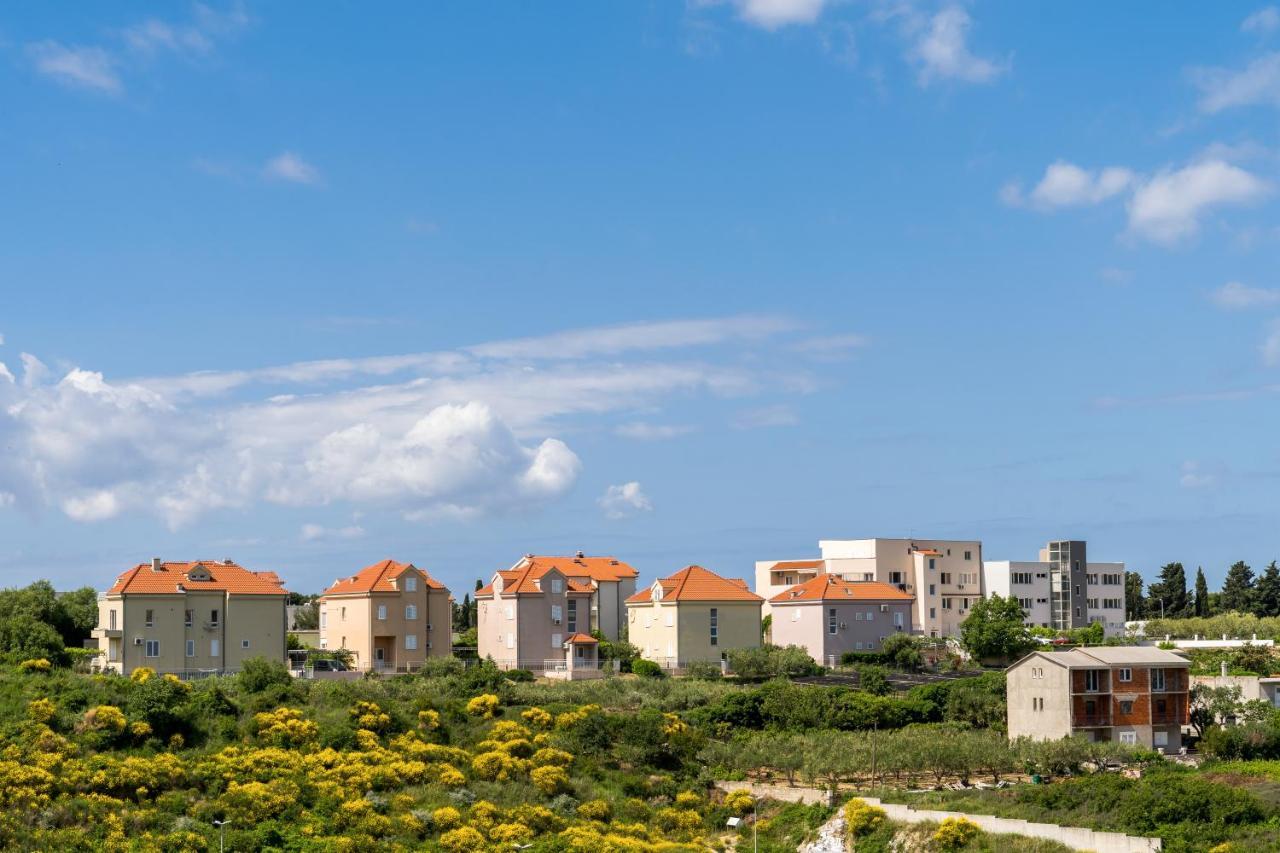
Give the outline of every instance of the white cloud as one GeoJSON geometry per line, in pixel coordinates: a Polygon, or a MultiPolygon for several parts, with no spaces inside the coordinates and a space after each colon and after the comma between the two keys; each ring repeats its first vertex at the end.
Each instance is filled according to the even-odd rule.
{"type": "Polygon", "coordinates": [[[118,514],[121,508],[119,501],[114,493],[108,490],[102,490],[79,497],[66,498],[62,503],[62,509],[67,516],[74,520],[82,522],[90,522],[108,519],[118,514]]]}
{"type": "Polygon", "coordinates": [[[10,492],[0,491],[0,509],[11,507],[15,505],[17,496],[10,492]]]}
{"type": "Polygon", "coordinates": [[[1280,28],[1280,9],[1275,6],[1268,6],[1259,9],[1246,17],[1242,22],[1240,28],[1242,32],[1262,34],[1269,34],[1280,28]]]}
{"type": "Polygon", "coordinates": [[[733,421],[733,426],[738,429],[749,429],[793,426],[799,424],[799,417],[786,405],[775,405],[741,412],[733,421]]]}
{"type": "Polygon", "coordinates": [[[1131,186],[1136,176],[1127,168],[1113,166],[1097,170],[1088,170],[1064,160],[1058,160],[1047,167],[1044,175],[1028,196],[1024,197],[1019,186],[1015,184],[1006,185],[1001,194],[1002,200],[1011,206],[1027,206],[1046,211],[1059,208],[1099,204],[1123,192],[1131,186]]]}
{"type": "Polygon", "coordinates": [[[1273,52],[1255,59],[1244,68],[1239,70],[1216,67],[1191,69],[1190,75],[1193,83],[1201,90],[1200,109],[1207,113],[1214,113],[1231,108],[1261,104],[1280,105],[1280,52],[1273,52]]]}
{"type": "Polygon", "coordinates": [[[652,511],[653,506],[649,498],[645,495],[639,482],[633,481],[624,484],[608,486],[604,495],[598,501],[608,519],[622,519],[639,513],[652,511]]]}
{"type": "Polygon", "coordinates": [[[920,31],[910,52],[910,56],[919,66],[918,78],[922,86],[936,81],[952,79],[972,83],[989,82],[1007,70],[1007,64],[998,63],[972,54],[967,42],[972,21],[968,13],[959,5],[950,5],[937,12],[920,31]]]}
{"type": "Polygon", "coordinates": [[[794,329],[796,324],[781,317],[744,315],[732,317],[698,320],[680,320],[630,324],[573,331],[485,344],[467,348],[470,353],[483,357],[516,359],[520,358],[571,359],[597,355],[615,355],[626,351],[667,349],[719,344],[734,341],[756,341],[794,329]]]}
{"type": "Polygon", "coordinates": [[[321,179],[318,170],[295,153],[290,151],[285,151],[267,162],[263,171],[265,176],[271,179],[306,185],[318,185],[321,179]]]}
{"type": "Polygon", "coordinates": [[[1260,348],[1261,355],[1265,364],[1272,367],[1280,366],[1280,322],[1273,322],[1269,331],[1260,348]]]}
{"type": "Polygon", "coordinates": [[[756,26],[770,30],[774,30],[784,26],[798,24],[810,24],[817,20],[826,5],[827,0],[733,0],[734,5],[742,19],[756,26]]]}
{"type": "Polygon", "coordinates": [[[691,433],[695,428],[691,425],[660,425],[643,422],[636,422],[619,425],[615,430],[616,434],[625,438],[646,441],[665,440],[674,438],[691,433]]]}
{"type": "Polygon", "coordinates": [[[117,62],[107,51],[99,47],[77,46],[67,46],[55,41],[48,40],[28,45],[27,51],[36,71],[66,86],[90,90],[111,95],[119,95],[123,90],[123,84],[116,70],[117,62]]]}
{"type": "Polygon", "coordinates": [[[333,528],[313,523],[302,524],[299,536],[302,541],[315,541],[339,539],[353,539],[362,537],[366,534],[364,528],[358,525],[351,525],[333,528]]]}
{"type": "Polygon", "coordinates": [[[792,350],[819,360],[838,360],[850,357],[854,351],[867,347],[871,343],[867,337],[859,334],[842,334],[840,335],[818,336],[806,338],[791,345],[792,350]]]}
{"type": "Polygon", "coordinates": [[[130,49],[149,55],[165,50],[181,54],[186,53],[205,54],[214,48],[211,39],[194,26],[176,27],[158,19],[153,18],[123,29],[122,36],[126,44],[130,49]]]}
{"type": "MultiPolygon", "coordinates": [[[[546,338],[553,345],[540,361],[529,356],[546,348],[530,340],[508,350],[520,358],[479,357],[465,351],[305,363],[252,370],[116,381],[90,370],[74,369],[55,382],[0,383],[0,488],[28,508],[57,507],[79,521],[137,512],[156,514],[176,528],[214,510],[265,505],[374,507],[412,518],[466,518],[538,506],[564,495],[578,479],[583,463],[557,433],[625,412],[660,410],[669,399],[704,394],[723,396],[794,393],[809,387],[802,374],[788,374],[771,358],[732,359],[748,367],[677,361],[627,360],[601,329],[546,338]],[[583,354],[579,360],[561,358],[560,343],[583,354]],[[607,363],[594,356],[601,345],[616,351],[607,363]]],[[[764,342],[730,321],[724,327],[737,330],[739,350],[752,350],[764,342]]],[[[636,335],[627,345],[643,349],[649,341],[636,335]]],[[[705,343],[709,335],[691,335],[689,341],[705,343]]]]}
{"type": "Polygon", "coordinates": [[[1249,172],[1220,160],[1207,160],[1173,171],[1163,171],[1138,186],[1128,205],[1129,227],[1131,232],[1157,243],[1172,244],[1193,236],[1198,231],[1200,217],[1209,209],[1221,206],[1247,204],[1263,197],[1270,191],[1267,183],[1249,172]]]}
{"type": "Polygon", "coordinates": [[[1228,282],[1212,292],[1211,298],[1218,307],[1229,310],[1241,310],[1280,304],[1280,289],[1274,289],[1251,287],[1238,282],[1228,282]]]}
{"type": "Polygon", "coordinates": [[[0,362],[0,380],[4,380],[11,384],[15,384],[16,380],[13,374],[3,362],[0,362]]]}
{"type": "Polygon", "coordinates": [[[22,352],[19,357],[23,365],[23,385],[28,388],[33,387],[41,383],[47,378],[49,371],[46,365],[38,358],[30,353],[22,352]]]}
{"type": "Polygon", "coordinates": [[[1212,472],[1206,471],[1200,463],[1195,461],[1187,461],[1182,464],[1179,482],[1183,488],[1192,489],[1206,488],[1215,484],[1217,478],[1212,472]]]}

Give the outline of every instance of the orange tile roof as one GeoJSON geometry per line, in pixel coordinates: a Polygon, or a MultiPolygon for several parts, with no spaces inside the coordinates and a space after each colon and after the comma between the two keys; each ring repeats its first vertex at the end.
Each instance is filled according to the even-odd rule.
{"type": "MultiPolygon", "coordinates": [[[[497,572],[503,582],[503,594],[541,594],[537,583],[552,567],[566,577],[569,591],[575,593],[590,593],[594,591],[589,582],[614,581],[636,577],[637,571],[627,564],[610,557],[554,557],[527,555],[510,569],[497,572]],[[588,585],[575,582],[573,577],[588,578],[588,585]]],[[[489,597],[495,593],[490,582],[475,593],[475,597],[489,597]]]]}
{"type": "Polygon", "coordinates": [[[392,579],[397,577],[407,569],[411,567],[422,573],[427,587],[436,590],[444,590],[444,586],[422,570],[410,563],[399,563],[389,558],[366,567],[352,576],[336,580],[334,584],[323,592],[324,595],[360,594],[374,592],[395,592],[399,591],[392,583],[392,579]]]}
{"type": "Polygon", "coordinates": [[[779,561],[773,564],[770,568],[771,571],[777,570],[798,569],[818,569],[823,567],[824,561],[819,558],[814,560],[795,560],[779,561]]]}
{"type": "Polygon", "coordinates": [[[596,644],[599,642],[594,637],[579,632],[571,635],[565,639],[565,643],[570,644],[596,644]]]}
{"type": "Polygon", "coordinates": [[[770,601],[774,603],[825,601],[912,601],[915,597],[890,584],[872,581],[847,581],[837,576],[828,574],[819,576],[790,588],[772,597],[770,601]]]}
{"type": "MultiPolygon", "coordinates": [[[[691,565],[668,577],[656,581],[662,589],[661,601],[754,601],[763,602],[763,598],[750,591],[744,580],[724,578],[700,566],[691,565]]],[[[651,601],[652,588],[647,588],[625,599],[627,603],[645,603],[651,601]]]]}
{"type": "Polygon", "coordinates": [[[923,548],[915,548],[913,552],[928,556],[942,556],[940,551],[935,549],[923,548]]]}
{"type": "Polygon", "coordinates": [[[119,575],[107,594],[139,594],[170,595],[182,592],[221,591],[237,595],[286,595],[287,591],[275,572],[252,572],[230,561],[191,561],[187,562],[162,562],[158,570],[153,569],[153,563],[141,563],[119,575]]]}

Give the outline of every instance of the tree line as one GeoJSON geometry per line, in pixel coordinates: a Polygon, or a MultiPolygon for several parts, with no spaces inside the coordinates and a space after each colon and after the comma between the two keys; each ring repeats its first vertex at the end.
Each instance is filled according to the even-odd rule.
{"type": "Polygon", "coordinates": [[[1249,614],[1260,617],[1280,617],[1280,568],[1274,560],[1258,575],[1245,561],[1237,561],[1227,571],[1221,591],[1210,591],[1202,567],[1198,567],[1193,582],[1188,586],[1187,573],[1182,563],[1174,562],[1162,566],[1157,580],[1144,589],[1144,581],[1138,573],[1130,571],[1125,574],[1126,598],[1128,617],[1135,619],[1205,617],[1231,612],[1249,614]]]}

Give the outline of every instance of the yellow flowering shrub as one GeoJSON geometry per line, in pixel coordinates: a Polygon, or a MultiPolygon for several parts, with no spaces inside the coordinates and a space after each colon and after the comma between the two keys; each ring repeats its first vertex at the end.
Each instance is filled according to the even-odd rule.
{"type": "Polygon", "coordinates": [[[268,783],[256,782],[239,783],[232,781],[218,800],[230,820],[237,825],[251,824],[281,816],[298,800],[300,793],[298,786],[289,780],[277,779],[268,783]]]}
{"type": "Polygon", "coordinates": [[[685,733],[689,731],[689,726],[676,713],[665,713],[663,731],[666,736],[671,736],[685,733]]]}
{"type": "Polygon", "coordinates": [[[528,759],[534,752],[534,746],[529,740],[523,739],[515,739],[498,744],[498,749],[503,752],[516,758],[528,759]]]}
{"type": "Polygon", "coordinates": [[[583,819],[596,821],[607,822],[611,819],[612,813],[612,807],[608,801],[601,799],[595,799],[583,803],[579,805],[576,811],[577,815],[583,819]]]}
{"type": "Polygon", "coordinates": [[[530,778],[534,785],[544,794],[550,795],[565,791],[569,786],[569,776],[563,768],[552,766],[542,766],[534,769],[530,774],[530,778]]]}
{"type": "Polygon", "coordinates": [[[461,814],[458,809],[448,806],[435,809],[432,813],[432,824],[439,829],[444,830],[455,828],[461,825],[462,819],[461,814]]]}
{"type": "Polygon", "coordinates": [[[441,718],[438,711],[431,709],[427,709],[418,712],[419,726],[424,729],[430,731],[439,729],[441,724],[441,718]]]}
{"type": "Polygon", "coordinates": [[[932,841],[937,848],[944,851],[957,850],[966,846],[980,833],[980,829],[974,822],[962,817],[950,817],[943,820],[932,836],[932,841]]]}
{"type": "Polygon", "coordinates": [[[522,804],[511,809],[508,814],[508,821],[524,824],[539,834],[558,832],[566,826],[567,821],[558,814],[545,806],[540,805],[522,804]]]}
{"type": "Polygon", "coordinates": [[[737,789],[729,792],[725,797],[724,802],[725,807],[734,815],[741,816],[748,814],[752,811],[755,803],[754,798],[750,791],[745,789],[737,789]]]}
{"type": "Polygon", "coordinates": [[[361,728],[355,733],[357,745],[361,751],[373,751],[380,748],[381,742],[377,733],[368,729],[361,728]]]}
{"type": "Polygon", "coordinates": [[[506,781],[516,775],[520,774],[525,768],[525,762],[511,756],[504,752],[492,751],[479,754],[472,761],[472,770],[479,778],[492,781],[506,781]]]}
{"type": "Polygon", "coordinates": [[[152,734],[152,728],[149,723],[142,721],[138,721],[130,724],[129,729],[130,733],[136,740],[144,740],[152,734]]]}
{"type": "Polygon", "coordinates": [[[23,660],[19,665],[19,670],[23,672],[34,673],[46,673],[51,671],[52,665],[48,659],[42,658],[23,660]]]}
{"type": "Polygon", "coordinates": [[[691,791],[680,791],[675,798],[675,804],[678,808],[693,809],[700,807],[702,800],[697,794],[691,791]]]}
{"type": "Polygon", "coordinates": [[[449,853],[478,853],[485,850],[489,845],[484,835],[474,827],[464,826],[449,831],[443,834],[439,841],[441,847],[449,853]]]}
{"type": "Polygon", "coordinates": [[[448,763],[437,765],[436,770],[436,779],[437,783],[447,787],[458,787],[464,785],[466,781],[464,774],[460,771],[448,763]]]}
{"type": "Polygon", "coordinates": [[[254,721],[259,740],[278,746],[301,746],[314,742],[318,735],[318,725],[313,721],[305,719],[301,711],[291,708],[281,707],[272,711],[255,714],[254,721]]]}
{"type": "Polygon", "coordinates": [[[55,703],[49,699],[42,697],[29,702],[27,708],[28,716],[32,721],[43,724],[47,723],[56,715],[57,707],[55,703]]]}
{"type": "Polygon", "coordinates": [[[384,731],[390,727],[392,721],[391,716],[375,703],[367,701],[359,701],[349,709],[349,716],[358,728],[378,732],[384,731]]]}
{"type": "Polygon", "coordinates": [[[549,747],[540,749],[533,753],[531,761],[535,767],[550,766],[566,767],[573,762],[573,755],[566,751],[549,747]]]}
{"type": "Polygon", "coordinates": [[[118,707],[107,705],[100,705],[87,711],[84,716],[82,725],[87,730],[113,732],[118,733],[123,731],[127,724],[125,716],[118,707]]]}
{"type": "Polygon", "coordinates": [[[658,826],[667,834],[688,837],[693,837],[700,833],[702,822],[701,816],[697,811],[669,807],[658,810],[654,817],[658,826]]]}
{"type": "Polygon", "coordinates": [[[132,682],[138,684],[143,684],[156,675],[156,671],[152,667],[143,666],[137,668],[132,671],[129,677],[132,682]]]}
{"type": "Polygon", "coordinates": [[[503,720],[494,723],[488,734],[488,739],[499,742],[518,740],[526,740],[532,736],[531,731],[524,726],[513,721],[503,720]]]}
{"type": "Polygon", "coordinates": [[[474,697],[467,702],[466,709],[467,713],[487,719],[493,718],[499,706],[499,699],[496,695],[490,694],[483,694],[474,697]]]}
{"type": "Polygon", "coordinates": [[[486,800],[479,800],[471,806],[469,813],[469,824],[487,829],[496,823],[501,812],[496,805],[486,800]]]}
{"type": "Polygon", "coordinates": [[[541,729],[547,729],[551,728],[554,722],[553,716],[542,708],[534,707],[524,711],[521,715],[531,726],[541,729]]]}
{"type": "Polygon", "coordinates": [[[525,842],[534,837],[534,830],[520,823],[510,822],[496,824],[489,831],[489,837],[492,841],[508,847],[514,844],[525,842]]]}
{"type": "Polygon", "coordinates": [[[887,814],[884,809],[870,805],[860,798],[853,798],[844,806],[844,815],[846,826],[846,833],[853,838],[858,838],[873,833],[883,825],[887,818],[887,814]]]}

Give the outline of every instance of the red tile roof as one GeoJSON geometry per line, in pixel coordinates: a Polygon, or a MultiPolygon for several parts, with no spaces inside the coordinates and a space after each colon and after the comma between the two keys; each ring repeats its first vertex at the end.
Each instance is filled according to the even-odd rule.
{"type": "Polygon", "coordinates": [[[812,560],[793,560],[779,561],[770,566],[770,571],[794,569],[819,569],[823,567],[824,561],[820,559],[812,560]]]}
{"type": "MultiPolygon", "coordinates": [[[[744,580],[724,578],[700,566],[691,565],[668,577],[656,581],[662,589],[661,601],[752,601],[763,602],[763,598],[750,591],[744,580]]],[[[643,604],[652,600],[652,585],[627,598],[625,602],[643,604]]]]}
{"type": "Polygon", "coordinates": [[[117,594],[177,594],[183,591],[221,591],[237,595],[286,595],[287,591],[276,573],[268,571],[260,572],[250,571],[230,561],[192,561],[188,562],[162,562],[157,571],[151,563],[142,563],[118,576],[112,587],[106,593],[110,595],[117,594]]]}
{"type": "MultiPolygon", "coordinates": [[[[637,571],[627,564],[610,557],[554,557],[527,555],[510,569],[497,572],[503,582],[503,594],[539,594],[540,590],[534,582],[540,580],[550,569],[555,568],[568,579],[568,591],[576,593],[589,593],[593,591],[590,582],[615,581],[636,577],[637,571]],[[575,578],[588,578],[588,584],[576,583],[575,578]]],[[[475,593],[476,598],[493,596],[492,584],[487,584],[475,593]]]]}
{"type": "Polygon", "coordinates": [[[777,603],[819,601],[912,601],[915,597],[890,584],[872,581],[847,581],[835,575],[821,575],[803,583],[793,586],[771,598],[770,602],[777,603]]]}
{"type": "Polygon", "coordinates": [[[409,568],[413,568],[422,573],[427,587],[436,590],[444,590],[444,586],[422,570],[409,563],[401,563],[387,559],[366,567],[350,577],[339,579],[330,587],[324,591],[324,595],[358,594],[374,592],[395,592],[399,591],[392,581],[409,568]]]}
{"type": "Polygon", "coordinates": [[[565,638],[565,643],[573,645],[578,644],[597,644],[598,642],[595,638],[583,633],[575,633],[565,638]]]}

